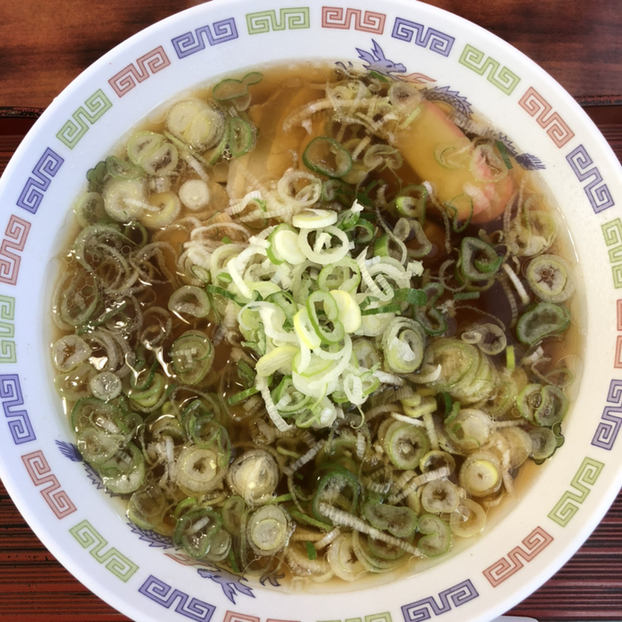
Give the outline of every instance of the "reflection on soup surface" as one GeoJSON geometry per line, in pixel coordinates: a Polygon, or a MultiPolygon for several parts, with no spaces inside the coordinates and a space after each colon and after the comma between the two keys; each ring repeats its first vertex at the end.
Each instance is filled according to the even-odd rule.
{"type": "Polygon", "coordinates": [[[567,394],[579,340],[570,307],[575,288],[562,221],[532,173],[522,169],[505,137],[479,118],[466,118],[447,103],[434,102],[421,86],[370,72],[301,65],[248,72],[176,99],[145,121],[118,149],[88,172],[88,188],[74,203],[76,226],[54,297],[52,314],[60,335],[52,347],[57,383],[81,452],[109,490],[126,498],[128,517],[141,528],[166,535],[189,556],[247,575],[285,577],[293,583],[351,582],[367,575],[417,568],[420,559],[445,555],[454,541],[482,533],[491,509],[514,495],[514,481],[524,464],[546,461],[563,441],[561,426],[570,404],[567,394]]]}

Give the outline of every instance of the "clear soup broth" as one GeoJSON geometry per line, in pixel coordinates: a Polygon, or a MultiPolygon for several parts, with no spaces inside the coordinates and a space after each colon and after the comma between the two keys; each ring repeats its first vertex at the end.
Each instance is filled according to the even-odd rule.
{"type": "Polygon", "coordinates": [[[506,137],[476,115],[469,118],[419,85],[337,64],[282,66],[247,72],[182,95],[158,109],[121,141],[114,153],[88,171],[85,191],[73,204],[76,226],[66,248],[52,307],[56,338],[51,347],[57,386],[80,451],[138,528],[172,539],[178,558],[297,589],[347,589],[421,570],[465,546],[508,510],[560,445],[581,355],[580,294],[569,235],[549,193],[534,171],[526,170],[506,137]]]}

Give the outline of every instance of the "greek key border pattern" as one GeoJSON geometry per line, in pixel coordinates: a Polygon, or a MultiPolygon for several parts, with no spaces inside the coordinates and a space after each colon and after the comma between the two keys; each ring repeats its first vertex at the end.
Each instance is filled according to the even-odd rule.
{"type": "Polygon", "coordinates": [[[363,11],[360,9],[346,8],[344,13],[344,7],[334,7],[322,6],[322,28],[345,29],[353,29],[357,31],[366,32],[380,35],[383,34],[386,20],[386,14],[370,11],[363,11]]]}
{"type": "Polygon", "coordinates": [[[16,204],[20,207],[32,213],[36,213],[44,197],[45,193],[64,162],[64,159],[50,148],[46,148],[43,154],[34,167],[31,175],[27,180],[25,185],[21,192],[16,204]]]}
{"type": "Polygon", "coordinates": [[[170,585],[152,575],[150,575],[137,591],[159,605],[167,609],[175,608],[173,610],[185,617],[198,622],[208,622],[212,617],[216,607],[204,601],[191,597],[186,593],[174,588],[170,585]]]}
{"type": "Polygon", "coordinates": [[[601,225],[601,229],[605,243],[608,249],[608,255],[612,270],[613,287],[617,289],[622,288],[622,220],[617,218],[601,225]]]}
{"type": "Polygon", "coordinates": [[[410,43],[414,39],[414,43],[420,47],[426,48],[443,56],[448,57],[454,45],[455,38],[434,28],[429,27],[427,28],[422,24],[402,18],[396,17],[391,35],[392,38],[410,43]]]}
{"type": "Polygon", "coordinates": [[[610,451],[615,443],[622,423],[622,380],[613,379],[610,383],[607,398],[607,405],[603,410],[600,421],[593,437],[591,444],[602,449],[610,451]]]}
{"type": "Polygon", "coordinates": [[[88,551],[95,560],[123,582],[127,582],[135,573],[140,568],[115,548],[107,545],[109,544],[94,527],[89,521],[85,519],[70,529],[69,531],[82,548],[88,551]]]}
{"type": "Polygon", "coordinates": [[[574,137],[574,133],[558,113],[552,110],[551,104],[545,100],[546,99],[531,86],[519,100],[519,105],[531,116],[535,118],[538,124],[545,130],[547,134],[559,149],[574,137]]]}
{"type": "Polygon", "coordinates": [[[19,378],[17,374],[0,375],[0,399],[5,417],[8,419],[8,426],[15,445],[19,445],[36,440],[36,436],[27,411],[22,408],[25,405],[19,378]]]}
{"type": "Polygon", "coordinates": [[[59,140],[70,149],[73,149],[92,126],[112,107],[112,103],[100,88],[95,93],[85,100],[84,105],[78,108],[65,123],[56,135],[59,140]]]}
{"type": "Polygon", "coordinates": [[[76,507],[67,494],[62,488],[57,478],[52,472],[48,462],[41,450],[39,450],[22,456],[22,460],[33,483],[37,488],[45,486],[40,492],[46,502],[58,520],[67,516],[76,511],[76,507]]]}
{"type": "Polygon", "coordinates": [[[599,170],[593,163],[592,159],[583,145],[580,145],[565,157],[578,180],[587,183],[582,183],[584,191],[595,213],[599,213],[611,207],[615,204],[610,191],[599,170]]]}
{"type": "Polygon", "coordinates": [[[0,295],[0,363],[5,363],[12,364],[17,362],[17,357],[15,337],[15,328],[14,324],[15,316],[15,298],[4,295],[0,295]]]}
{"type": "Polygon", "coordinates": [[[519,546],[514,547],[507,555],[501,558],[483,571],[484,575],[494,589],[524,567],[525,563],[531,561],[545,549],[555,539],[541,527],[537,526],[522,542],[523,547],[519,546]]]}
{"type": "Polygon", "coordinates": [[[235,612],[231,611],[227,611],[223,620],[223,622],[260,622],[260,618],[252,615],[235,612]]]}
{"type": "MultiPolygon", "coordinates": [[[[127,582],[140,568],[107,542],[88,520],[84,520],[69,530],[77,542],[99,563],[121,580],[127,582]]],[[[156,603],[192,620],[210,621],[216,608],[177,589],[150,574],[138,591],[156,603]]],[[[29,476],[57,518],[61,519],[75,512],[76,508],[53,473],[43,452],[39,450],[21,456],[29,476]]],[[[440,615],[475,599],[480,595],[469,579],[439,593],[401,606],[405,622],[419,622],[440,615]]],[[[531,561],[554,540],[542,527],[536,527],[521,543],[482,572],[493,587],[498,586],[531,561]]],[[[571,490],[565,492],[547,516],[564,528],[581,507],[605,464],[586,456],[570,483],[571,490]]],[[[24,402],[18,374],[0,375],[0,400],[14,443],[19,445],[36,439],[24,402]]],[[[594,212],[598,213],[614,205],[611,192],[582,144],[566,156],[567,162],[582,185],[594,212]]],[[[33,169],[17,201],[17,206],[35,215],[46,192],[65,160],[48,147],[33,169]]],[[[70,149],[74,148],[86,133],[113,105],[101,88],[85,101],[71,116],[57,133],[57,138],[70,149]]],[[[170,40],[179,59],[224,42],[234,40],[239,37],[234,17],[201,27],[170,40]]],[[[118,97],[122,97],[148,78],[172,64],[163,47],[159,46],[128,65],[107,81],[118,97]]],[[[10,285],[17,284],[21,256],[30,230],[30,223],[12,214],[0,247],[0,281],[10,285]]],[[[531,86],[518,103],[546,132],[559,149],[574,137],[574,133],[546,100],[531,86]]],[[[458,62],[483,77],[508,96],[513,92],[521,78],[484,52],[467,43],[458,62]]],[[[311,27],[308,6],[248,13],[246,20],[249,35],[311,27]]],[[[386,23],[386,14],[352,8],[326,7],[322,8],[322,27],[383,34],[386,23]]],[[[431,27],[398,17],[393,25],[392,38],[419,46],[447,57],[451,52],[456,39],[431,27]]],[[[622,380],[612,380],[602,417],[591,444],[609,451],[614,445],[622,422],[622,380]]],[[[16,363],[14,335],[15,298],[0,295],[0,362],[16,363]]],[[[613,269],[614,287],[622,289],[622,222],[618,218],[601,226],[613,269]]],[[[259,617],[227,611],[223,622],[260,622],[259,617]]],[[[390,613],[386,612],[365,616],[365,622],[392,622],[390,613]]],[[[618,335],[614,367],[622,369],[622,335],[618,335]]],[[[617,304],[617,330],[622,332],[622,299],[617,304]]]]}
{"type": "Polygon", "coordinates": [[[467,43],[459,59],[459,63],[481,76],[485,76],[488,81],[500,90],[507,95],[511,94],[522,79],[518,76],[507,67],[503,66],[496,60],[488,56],[482,51],[467,43]]]}
{"type": "Polygon", "coordinates": [[[277,15],[277,10],[268,10],[246,14],[246,18],[248,33],[250,35],[266,33],[272,31],[282,31],[288,29],[310,29],[310,11],[309,7],[292,7],[290,8],[280,8],[277,15]]]}
{"type": "Polygon", "coordinates": [[[437,598],[433,596],[427,597],[401,607],[405,622],[420,622],[431,619],[432,616],[438,616],[471,601],[480,595],[471,580],[467,579],[439,593],[437,598]]]}
{"type": "Polygon", "coordinates": [[[571,486],[574,490],[564,492],[560,499],[548,515],[549,518],[563,527],[565,527],[571,519],[578,511],[590,492],[591,488],[597,480],[605,464],[589,457],[585,457],[576,473],[571,481],[571,486]]]}
{"type": "Polygon", "coordinates": [[[13,214],[12,214],[9,219],[0,247],[0,281],[8,285],[15,285],[18,279],[19,269],[21,261],[21,254],[25,247],[28,235],[31,227],[31,223],[13,214]]]}
{"type": "Polygon", "coordinates": [[[108,81],[115,92],[121,98],[134,88],[154,74],[168,67],[171,63],[163,47],[159,46],[145,54],[136,60],[136,64],[130,63],[111,78],[108,81]]]}
{"type": "Polygon", "coordinates": [[[179,59],[189,56],[206,48],[206,41],[211,46],[237,39],[239,35],[234,17],[215,22],[211,25],[205,25],[176,37],[171,40],[172,44],[179,59]]]}

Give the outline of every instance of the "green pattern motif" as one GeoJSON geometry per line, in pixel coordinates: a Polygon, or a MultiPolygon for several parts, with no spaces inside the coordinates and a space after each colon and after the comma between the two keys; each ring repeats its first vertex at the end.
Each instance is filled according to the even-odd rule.
{"type": "Polygon", "coordinates": [[[596,460],[586,457],[573,478],[571,484],[573,491],[566,491],[548,515],[549,518],[563,527],[565,527],[578,510],[587,497],[591,489],[601,473],[604,464],[596,460]]]}
{"type": "Polygon", "coordinates": [[[15,316],[15,298],[0,294],[0,363],[17,363],[15,340],[14,342],[15,332],[14,322],[15,316]]]}
{"type": "Polygon", "coordinates": [[[100,89],[85,101],[84,106],[80,106],[72,115],[72,118],[67,121],[56,135],[58,139],[72,150],[92,125],[102,117],[104,113],[112,107],[112,104],[103,91],[100,89]]]}
{"type": "Polygon", "coordinates": [[[122,581],[127,582],[130,578],[140,568],[115,548],[111,547],[104,551],[108,543],[87,520],[84,520],[69,530],[78,543],[85,549],[89,549],[89,553],[94,557],[97,562],[104,565],[104,567],[122,581]]]}
{"type": "Polygon", "coordinates": [[[602,225],[601,228],[606,245],[609,250],[609,260],[612,265],[612,270],[613,284],[616,289],[622,288],[622,222],[619,217],[602,225]]]}
{"type": "Polygon", "coordinates": [[[461,64],[482,76],[486,74],[486,79],[507,95],[511,94],[521,79],[508,68],[504,66],[500,66],[500,63],[491,57],[486,57],[485,53],[468,44],[465,47],[459,60],[461,64]]]}
{"type": "Polygon", "coordinates": [[[275,10],[269,10],[246,14],[248,34],[258,34],[270,32],[270,30],[277,31],[281,31],[287,29],[306,29],[310,28],[310,15],[308,7],[298,7],[294,8],[280,8],[278,18],[275,10]]]}

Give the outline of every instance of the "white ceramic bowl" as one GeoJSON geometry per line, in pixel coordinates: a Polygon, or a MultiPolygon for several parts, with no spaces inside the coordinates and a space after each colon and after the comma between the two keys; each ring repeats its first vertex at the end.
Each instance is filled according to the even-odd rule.
{"type": "Polygon", "coordinates": [[[71,84],[42,115],[9,164],[0,184],[0,397],[0,475],[20,511],[51,552],[86,586],[135,621],[259,621],[263,620],[405,622],[442,618],[443,622],[491,620],[533,592],[569,558],[594,529],[617,494],[622,480],[622,440],[616,440],[622,420],[622,253],[620,166],[601,135],[569,95],[538,66],[495,36],[451,14],[414,1],[386,0],[381,5],[370,0],[327,6],[278,0],[217,0],[171,17],[145,30],[107,54],[71,84]],[[417,78],[479,111],[507,135],[517,148],[535,156],[543,166],[541,173],[561,207],[574,242],[584,282],[586,347],[582,357],[586,366],[566,426],[566,442],[552,461],[540,467],[532,485],[522,495],[515,508],[468,548],[412,577],[352,593],[288,594],[276,587],[252,584],[212,568],[190,564],[167,542],[137,531],[99,486],[72,447],[73,438],[54,389],[47,347],[51,338],[49,311],[52,265],[67,226],[70,203],[82,187],[86,170],[108,153],[114,142],[160,103],[190,86],[257,65],[297,58],[352,61],[356,65],[417,78]]]}

